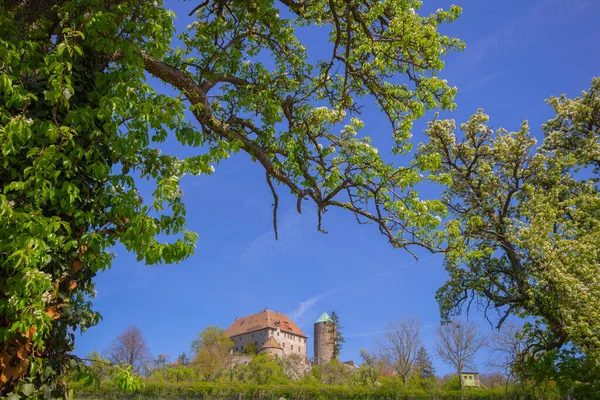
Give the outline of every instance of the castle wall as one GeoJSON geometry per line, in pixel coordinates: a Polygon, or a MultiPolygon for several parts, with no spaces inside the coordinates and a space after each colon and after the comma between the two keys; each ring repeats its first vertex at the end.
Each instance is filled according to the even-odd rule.
{"type": "Polygon", "coordinates": [[[330,332],[326,322],[319,322],[314,324],[314,362],[316,365],[320,365],[332,360],[334,354],[332,333],[330,332]]]}
{"type": "Polygon", "coordinates": [[[283,353],[286,357],[291,354],[296,354],[304,358],[307,358],[307,339],[303,337],[282,331],[278,329],[265,328],[261,330],[253,332],[235,336],[231,338],[234,342],[233,349],[234,353],[242,353],[249,342],[256,342],[257,346],[257,351],[264,344],[269,337],[269,335],[272,335],[282,347],[283,353]]]}

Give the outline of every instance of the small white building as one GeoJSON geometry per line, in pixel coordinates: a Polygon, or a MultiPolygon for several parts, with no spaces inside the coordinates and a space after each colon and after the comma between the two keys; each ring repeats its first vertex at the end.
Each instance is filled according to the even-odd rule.
{"type": "Polygon", "coordinates": [[[463,372],[460,374],[460,378],[462,383],[462,387],[464,388],[473,387],[477,388],[481,388],[481,383],[479,377],[479,373],[475,372],[463,372]]]}

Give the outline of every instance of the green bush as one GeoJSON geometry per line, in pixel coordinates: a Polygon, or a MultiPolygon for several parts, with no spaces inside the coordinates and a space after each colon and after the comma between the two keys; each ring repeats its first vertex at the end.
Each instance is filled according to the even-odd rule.
{"type": "MultiPolygon", "coordinates": [[[[258,385],[234,383],[183,382],[176,384],[149,382],[139,391],[132,395],[122,395],[112,386],[104,384],[97,388],[90,387],[74,386],[75,399],[163,399],[182,400],[186,399],[221,400],[247,400],[251,399],[276,400],[283,397],[288,400],[456,400],[481,400],[485,399],[498,400],[524,400],[532,398],[522,392],[506,392],[502,390],[468,390],[463,392],[457,391],[439,391],[427,392],[420,390],[403,390],[384,388],[315,385],[258,385]]],[[[549,400],[560,398],[558,397],[544,397],[549,400]]]]}

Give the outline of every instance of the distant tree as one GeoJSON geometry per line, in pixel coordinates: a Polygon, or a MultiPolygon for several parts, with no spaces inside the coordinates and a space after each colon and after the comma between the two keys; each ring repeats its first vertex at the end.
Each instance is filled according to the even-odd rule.
{"type": "Polygon", "coordinates": [[[346,384],[350,382],[355,371],[352,367],[348,366],[336,359],[334,359],[318,366],[318,372],[321,382],[330,385],[341,385],[346,384]]]}
{"type": "Polygon", "coordinates": [[[152,358],[150,350],[141,330],[137,326],[133,325],[124,330],[122,334],[117,337],[106,351],[107,359],[116,364],[123,364],[132,365],[134,372],[139,374],[143,372],[145,366],[152,358]]]}
{"type": "Polygon", "coordinates": [[[160,354],[153,360],[153,364],[154,368],[158,369],[162,369],[166,368],[169,363],[169,356],[166,354],[160,354]]]}
{"type": "Polygon", "coordinates": [[[342,334],[342,328],[340,324],[339,318],[336,312],[332,311],[330,316],[330,320],[326,322],[329,334],[332,342],[333,350],[333,358],[338,359],[340,353],[345,340],[342,334]]]}
{"type": "Polygon", "coordinates": [[[422,325],[421,321],[415,318],[408,317],[394,322],[390,322],[384,332],[380,345],[381,352],[386,356],[394,370],[402,380],[405,389],[407,386],[408,380],[415,369],[416,365],[417,356],[422,343],[420,330],[422,325]]]}
{"type": "Polygon", "coordinates": [[[268,354],[261,354],[253,358],[249,364],[249,375],[252,382],[259,385],[287,383],[287,378],[280,364],[268,354]]]}
{"type": "Polygon", "coordinates": [[[304,358],[298,354],[292,353],[286,357],[277,359],[276,360],[281,366],[287,378],[291,380],[297,380],[301,378],[305,373],[308,366],[306,363],[304,358]]]}
{"type": "Polygon", "coordinates": [[[175,365],[177,366],[172,366],[166,369],[166,377],[167,381],[172,382],[179,382],[192,380],[195,374],[193,368],[186,365],[175,365]]]}
{"type": "Polygon", "coordinates": [[[190,359],[185,352],[184,352],[179,355],[178,356],[175,362],[176,364],[181,365],[185,365],[183,366],[190,364],[191,360],[190,359]]]}
{"type": "Polygon", "coordinates": [[[429,355],[425,347],[421,346],[417,355],[416,362],[416,366],[419,372],[420,379],[427,379],[435,377],[435,370],[433,364],[429,355]]]}
{"type": "Polygon", "coordinates": [[[99,381],[103,381],[109,379],[112,367],[110,361],[102,357],[99,352],[93,351],[87,355],[85,360],[92,373],[97,377],[99,381]]]}
{"type": "Polygon", "coordinates": [[[233,346],[233,341],[226,335],[225,330],[216,326],[209,326],[199,333],[197,337],[192,343],[192,349],[195,355],[192,364],[206,381],[214,381],[219,375],[223,369],[227,367],[230,361],[230,352],[233,346]]]}
{"type": "Polygon", "coordinates": [[[360,355],[362,362],[358,372],[361,377],[369,384],[373,386],[375,385],[379,376],[382,372],[385,364],[383,360],[375,355],[370,353],[364,349],[360,349],[360,355]]]}
{"type": "MultiPolygon", "coordinates": [[[[475,324],[469,321],[454,321],[439,326],[437,330],[437,336],[438,336],[436,349],[439,357],[446,363],[453,366],[456,370],[460,378],[465,368],[473,367],[474,357],[479,350],[486,345],[486,338],[480,335],[475,324]]],[[[462,391],[462,379],[459,379],[459,386],[462,391]]]]}
{"type": "Polygon", "coordinates": [[[258,352],[258,347],[256,343],[254,342],[248,342],[244,347],[244,353],[248,355],[256,355],[258,352]]]}

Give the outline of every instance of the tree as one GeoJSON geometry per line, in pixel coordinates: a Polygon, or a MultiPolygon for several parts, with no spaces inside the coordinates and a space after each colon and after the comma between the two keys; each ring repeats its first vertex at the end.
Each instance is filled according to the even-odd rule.
{"type": "Polygon", "coordinates": [[[244,347],[244,353],[248,355],[256,355],[258,351],[258,347],[256,343],[254,342],[248,342],[244,347]]]}
{"type": "Polygon", "coordinates": [[[360,356],[363,362],[359,368],[358,374],[370,385],[375,386],[378,378],[381,374],[383,370],[385,364],[382,359],[373,354],[370,354],[366,349],[360,349],[360,356]]]}
{"type": "Polygon", "coordinates": [[[418,371],[420,383],[422,387],[425,387],[428,382],[435,379],[435,370],[433,364],[429,355],[425,347],[421,346],[417,354],[415,362],[416,370],[418,371]]]}
{"type": "Polygon", "coordinates": [[[109,379],[111,372],[111,368],[110,361],[102,357],[96,350],[86,355],[86,362],[88,366],[92,371],[99,382],[101,382],[109,379]]]}
{"type": "Polygon", "coordinates": [[[381,352],[386,356],[395,372],[402,380],[404,388],[406,388],[408,380],[415,369],[418,353],[422,343],[421,332],[420,332],[422,324],[419,319],[408,317],[401,320],[390,322],[384,332],[380,347],[381,352]]]}
{"type": "Polygon", "coordinates": [[[2,360],[0,395],[21,390],[18,385],[26,375],[38,392],[62,397],[66,391],[57,375],[44,372],[50,364],[58,376],[67,372],[73,347],[72,330],[89,328],[100,320],[92,308],[95,273],[111,266],[111,247],[119,242],[146,264],[177,263],[194,253],[196,235],[186,230],[185,209],[178,180],[185,174],[212,174],[215,164],[237,150],[245,151],[262,167],[274,200],[273,226],[277,236],[278,183],[295,195],[299,212],[305,198],[316,204],[319,230],[324,230],[321,216],[332,207],[349,210],[359,218],[374,223],[395,248],[416,245],[431,249],[438,247],[442,234],[431,231],[445,211],[440,201],[419,200],[414,187],[422,180],[416,170],[385,163],[366,137],[357,137],[364,124],[359,119],[364,98],[375,98],[389,122],[397,153],[409,152],[411,123],[432,108],[451,109],[456,91],[436,74],[443,66],[442,55],[463,48],[461,41],[439,34],[438,25],[455,20],[461,12],[458,6],[421,17],[417,0],[307,2],[303,0],[203,1],[194,11],[196,21],[180,34],[180,48],[170,48],[174,16],[157,0],[71,0],[25,1],[2,0],[0,8],[0,47],[3,59],[0,74],[0,163],[0,249],[3,254],[0,271],[0,327],[3,333],[2,360]],[[331,30],[331,57],[309,64],[305,47],[294,34],[294,26],[321,25],[331,30]],[[169,137],[199,149],[194,156],[182,159],[155,149],[169,137]],[[159,94],[145,82],[148,74],[163,80],[178,91],[173,97],[159,94]],[[142,199],[137,185],[145,178],[157,186],[151,197],[142,199]],[[173,235],[173,242],[161,242],[165,235],[173,235]],[[195,122],[185,120],[188,109],[195,122]]]}
{"type": "Polygon", "coordinates": [[[439,326],[437,330],[437,341],[436,348],[438,356],[446,363],[453,366],[456,370],[459,376],[460,388],[462,391],[462,373],[466,368],[473,367],[474,357],[479,350],[486,345],[486,338],[480,335],[475,324],[468,321],[454,321],[439,326]]]}
{"type": "Polygon", "coordinates": [[[108,360],[115,364],[122,364],[131,365],[136,373],[141,373],[145,363],[149,362],[152,358],[150,350],[141,330],[137,326],[133,325],[125,329],[122,334],[117,337],[106,351],[106,355],[108,360]]]}
{"type": "MultiPolygon", "coordinates": [[[[526,121],[516,133],[500,129],[495,132],[488,126],[489,117],[480,110],[461,126],[462,135],[455,134],[456,126],[453,120],[437,120],[431,123],[427,132],[430,141],[420,151],[429,164],[434,158],[440,167],[430,178],[446,184],[443,200],[452,214],[447,226],[454,251],[447,252],[446,263],[450,278],[437,294],[444,318],[449,318],[471,301],[481,302],[485,309],[499,312],[496,324],[499,328],[510,314],[529,319],[523,328],[527,351],[531,350],[534,361],[554,357],[556,362],[543,362],[547,366],[592,365],[600,361],[600,315],[596,304],[600,294],[600,282],[594,278],[600,274],[600,186],[599,174],[600,168],[600,79],[595,78],[590,89],[577,98],[568,99],[565,95],[548,100],[556,115],[543,126],[544,140],[540,146],[531,134],[526,121]]],[[[587,369],[574,375],[585,376],[587,369]]]]}
{"type": "Polygon", "coordinates": [[[334,358],[326,363],[319,365],[315,374],[322,383],[330,385],[340,385],[349,383],[352,377],[355,372],[352,367],[345,364],[334,358]]]}
{"type": "Polygon", "coordinates": [[[253,383],[260,385],[279,384],[287,382],[287,378],[280,364],[268,354],[263,354],[253,357],[249,364],[249,370],[250,378],[253,383]]]}
{"type": "Polygon", "coordinates": [[[504,378],[505,384],[523,378],[526,370],[527,355],[525,351],[526,343],[523,339],[521,330],[515,323],[505,323],[500,330],[493,335],[490,344],[490,352],[492,356],[489,362],[490,366],[503,374],[504,378]]]}
{"type": "Polygon", "coordinates": [[[153,360],[153,364],[154,368],[159,369],[163,369],[167,367],[169,363],[169,355],[165,354],[160,354],[153,360]]]}
{"type": "Polygon", "coordinates": [[[307,363],[305,358],[295,353],[291,353],[286,357],[276,359],[282,368],[285,375],[289,380],[298,380],[304,376],[310,369],[310,365],[307,363]]]}
{"type": "Polygon", "coordinates": [[[188,366],[186,365],[190,364],[190,359],[185,352],[184,352],[179,355],[178,356],[175,362],[176,364],[181,365],[188,366]]]}
{"type": "Polygon", "coordinates": [[[214,381],[224,369],[229,366],[230,358],[230,353],[234,343],[226,334],[224,329],[214,326],[209,326],[199,333],[197,337],[192,343],[192,349],[195,356],[191,363],[193,367],[197,369],[204,379],[208,381],[214,381]]]}
{"type": "Polygon", "coordinates": [[[333,358],[338,359],[341,349],[345,340],[342,333],[342,328],[340,324],[339,318],[335,311],[331,311],[330,319],[326,323],[329,336],[333,350],[333,358]]]}
{"type": "Polygon", "coordinates": [[[166,369],[166,379],[171,382],[180,382],[188,380],[192,380],[194,376],[194,370],[190,367],[186,365],[175,365],[177,366],[172,366],[166,369]]]}

